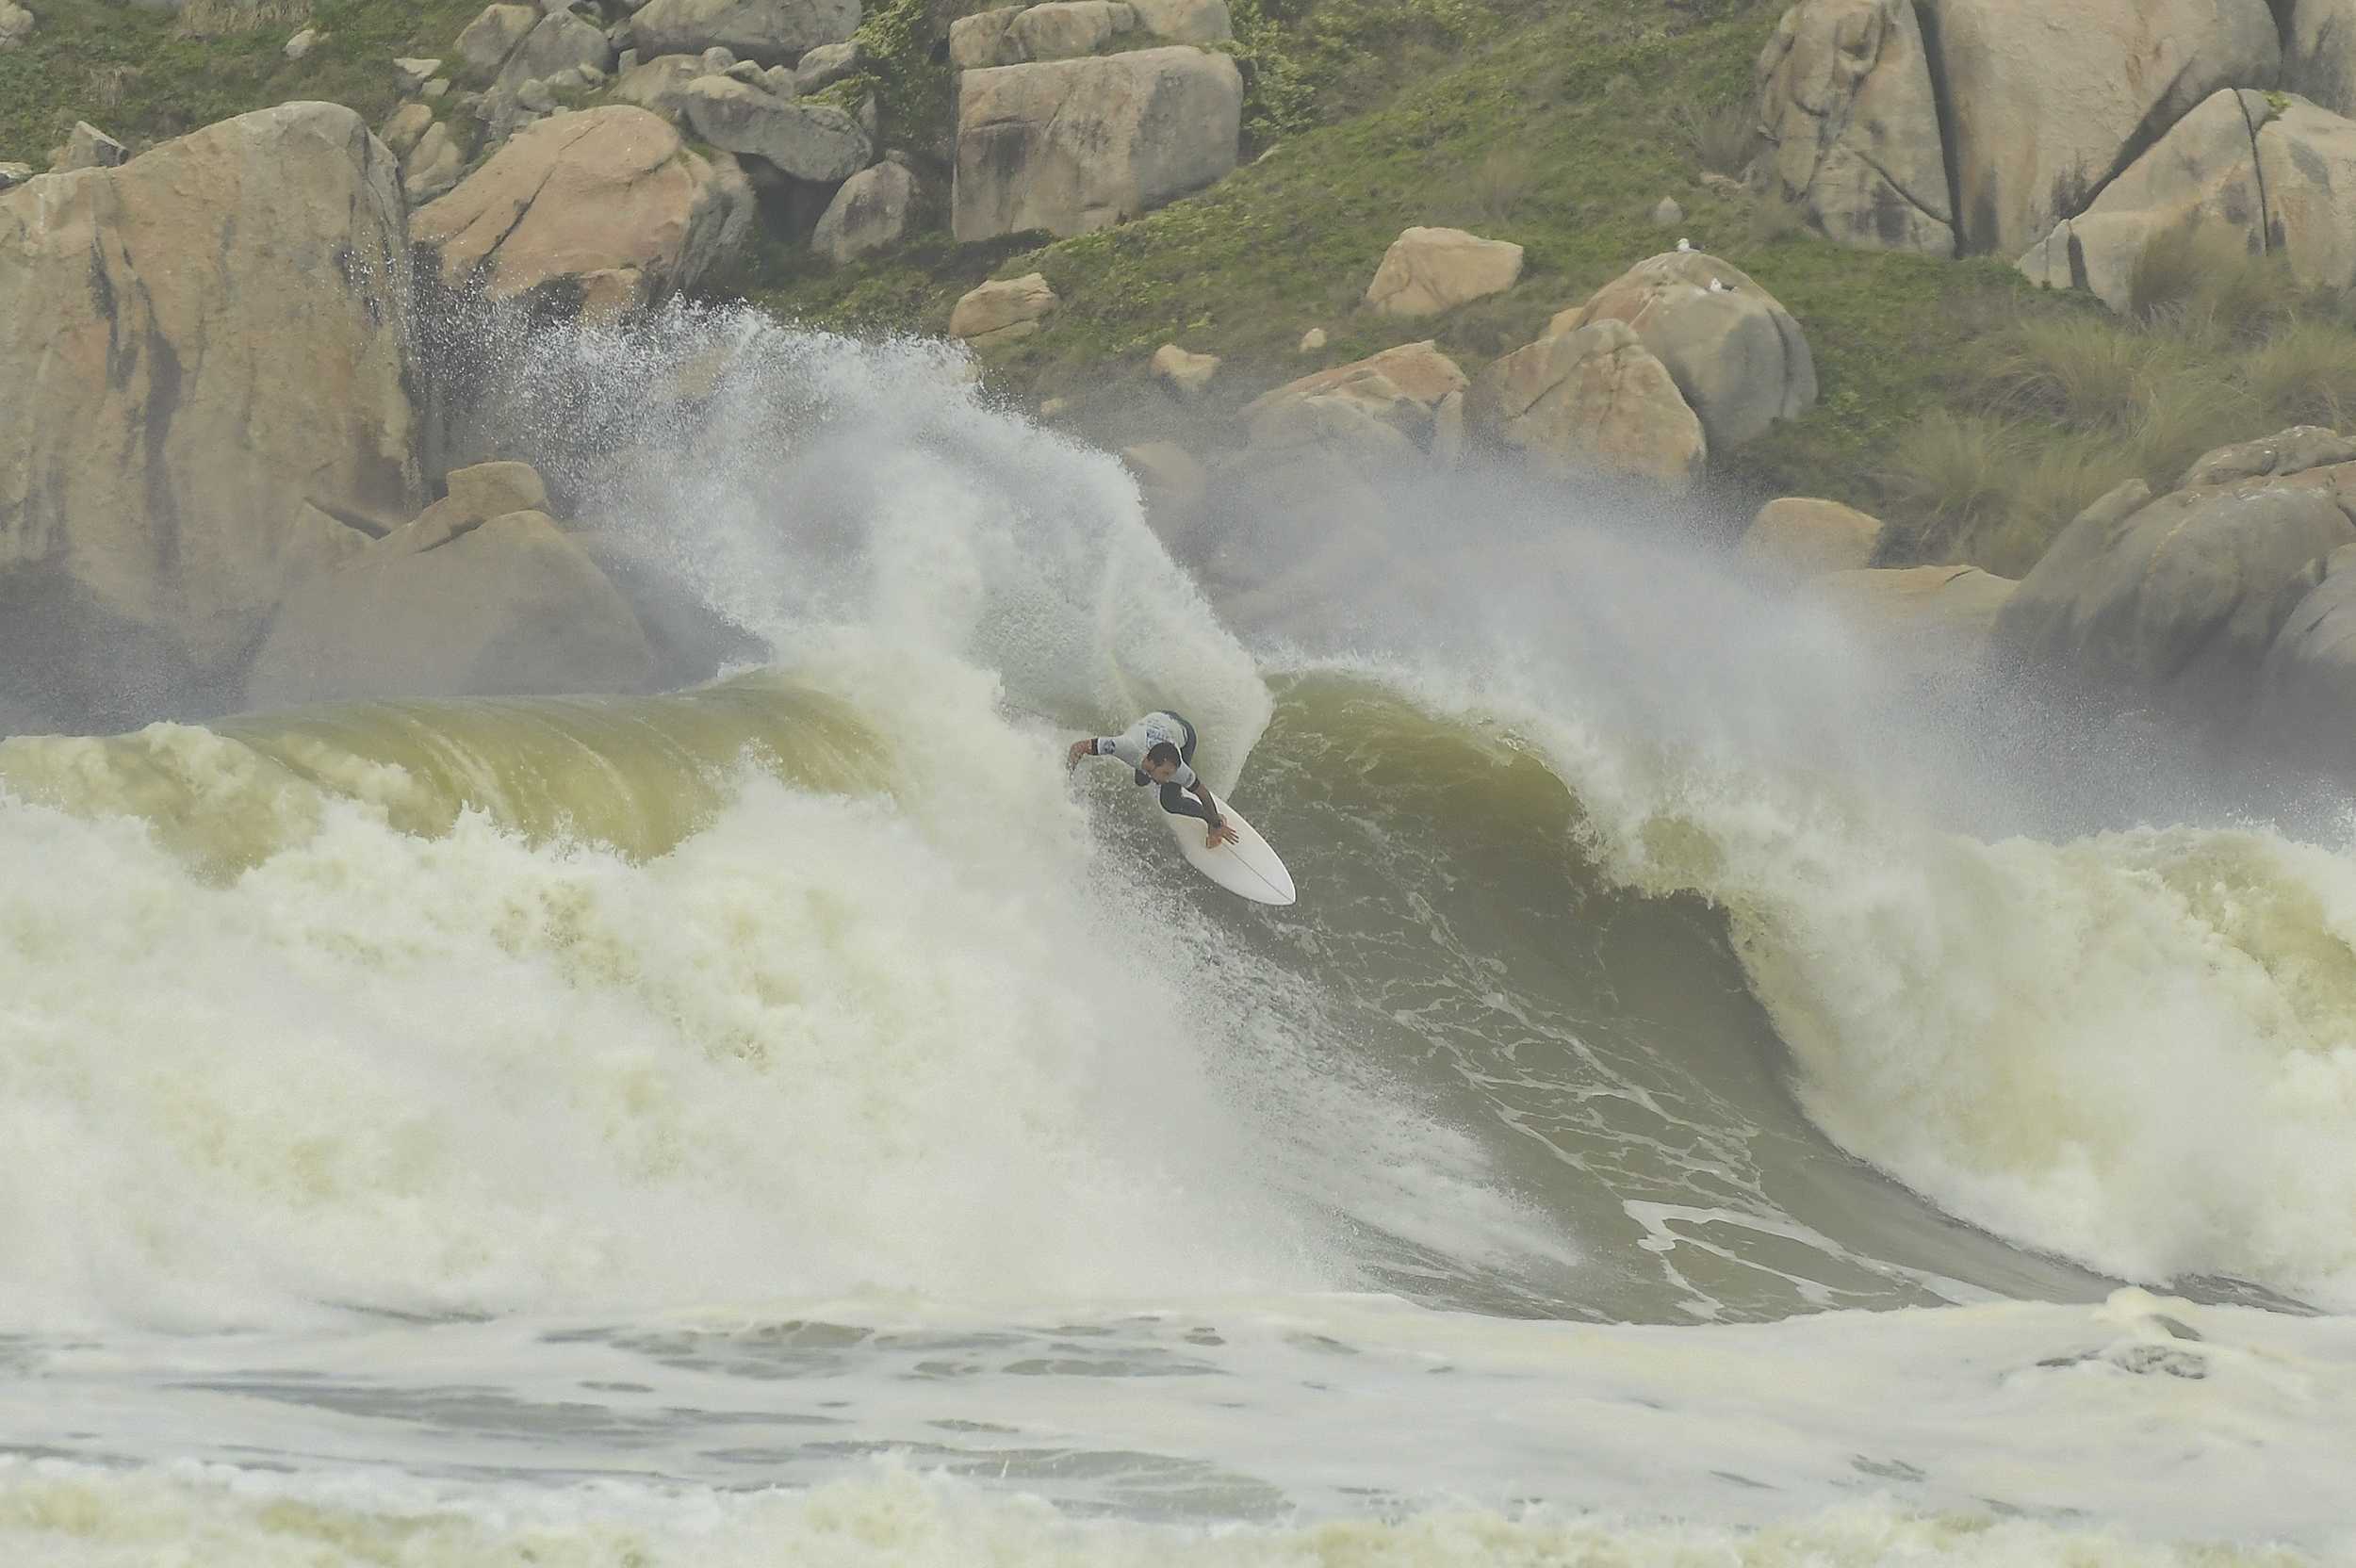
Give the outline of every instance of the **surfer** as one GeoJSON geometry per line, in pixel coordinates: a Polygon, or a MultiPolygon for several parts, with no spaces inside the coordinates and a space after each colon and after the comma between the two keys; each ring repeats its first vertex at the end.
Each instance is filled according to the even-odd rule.
{"type": "Polygon", "coordinates": [[[1148,713],[1117,737],[1085,738],[1072,743],[1067,754],[1067,772],[1073,770],[1085,756],[1116,756],[1133,767],[1137,787],[1159,786],[1159,805],[1166,813],[1193,817],[1208,824],[1207,848],[1238,841],[1208,789],[1190,766],[1198,736],[1192,725],[1182,716],[1165,710],[1148,713]]]}

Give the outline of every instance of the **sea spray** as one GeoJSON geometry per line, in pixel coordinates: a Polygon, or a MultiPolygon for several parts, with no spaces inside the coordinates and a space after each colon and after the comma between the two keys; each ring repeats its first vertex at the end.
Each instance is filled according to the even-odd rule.
{"type": "Polygon", "coordinates": [[[2340,857],[2328,837],[2250,829],[2191,781],[1960,682],[1922,687],[1817,614],[1763,599],[1657,523],[1473,473],[1429,528],[1237,638],[1147,532],[1118,466],[990,406],[954,349],[852,343],[683,306],[635,332],[536,336],[514,354],[499,440],[548,468],[569,515],[657,562],[769,658],[682,697],[352,706],[90,742],[19,737],[0,758],[0,1247],[11,1462],[0,1526],[40,1568],[195,1544],[241,1560],[765,1561],[781,1554],[1055,1560],[1722,1559],[2174,1560],[2113,1530],[2339,1549],[2348,1410],[2347,1322],[2152,1299],[1955,1218],[2125,1270],[2244,1273],[2201,1294],[2334,1289],[2335,1189],[2285,1184],[2337,1148],[2340,857]],[[1212,767],[1302,874],[1295,909],[1242,908],[1186,871],[1125,777],[1061,774],[1070,737],[1166,702],[1197,719],[1212,767]],[[2078,978],[2184,1029],[2116,1122],[2093,1096],[2132,1054],[2072,1035],[2078,978]],[[1625,1527],[1544,1514],[1549,1506],[1682,1521],[1625,1527]],[[2255,1157],[2281,1121],[2292,1161],[2255,1157]]]}
{"type": "Polygon", "coordinates": [[[1146,526],[1134,483],[1115,459],[1012,417],[984,396],[962,347],[925,339],[872,344],[780,328],[754,310],[675,304],[625,329],[543,329],[498,345],[483,368],[508,454],[533,460],[585,526],[629,544],[716,612],[788,657],[817,630],[853,626],[891,645],[954,655],[995,673],[1017,706],[1076,726],[1117,726],[1158,705],[1185,710],[1203,736],[1199,762],[1215,789],[1231,787],[1268,715],[1268,697],[1251,661],[1146,526]]]}
{"type": "Polygon", "coordinates": [[[2269,802],[2200,758],[2154,750],[2135,725],[2089,729],[2075,710],[2044,708],[1972,668],[1926,673],[1859,639],[1809,601],[1757,594],[1723,559],[1650,519],[1476,477],[1492,500],[1399,580],[1362,574],[1321,618],[1312,584],[1293,619],[1294,659],[1385,686],[1449,721],[1496,733],[1545,761],[1577,804],[1577,835],[1611,880],[1651,894],[1697,893],[1724,911],[1748,983],[1790,1056],[1790,1086],[1833,1141],[1957,1216],[2019,1243],[2135,1280],[2232,1282],[2344,1307],[2356,1302],[2356,864],[2328,792],[2280,826],[2255,814],[2269,802]]]}
{"type": "Polygon", "coordinates": [[[1138,1040],[1098,1049],[1103,1019],[1185,1015],[1153,975],[1089,956],[1087,917],[945,862],[883,804],[794,795],[756,781],[711,830],[643,870],[594,848],[535,850],[471,818],[439,839],[416,840],[349,811],[223,890],[206,890],[120,832],[10,808],[5,983],[17,1020],[7,1043],[8,1313],[13,1323],[252,1321],[336,1302],[430,1313],[875,1284],[955,1292],[1006,1281],[1252,1281],[1249,1186],[1203,1216],[1225,1140],[1185,1060],[1138,1040]],[[1162,1121],[1104,1117],[1108,1056],[1141,1075],[1162,1121]]]}

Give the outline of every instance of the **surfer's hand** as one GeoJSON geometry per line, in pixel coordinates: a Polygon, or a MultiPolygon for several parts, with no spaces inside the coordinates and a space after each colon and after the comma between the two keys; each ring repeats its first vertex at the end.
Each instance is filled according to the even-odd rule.
{"type": "Polygon", "coordinates": [[[1233,843],[1238,841],[1237,836],[1222,818],[1211,826],[1206,841],[1206,848],[1215,848],[1223,843],[1233,843]]]}
{"type": "Polygon", "coordinates": [[[1084,739],[1073,743],[1067,752],[1066,762],[1067,774],[1074,773],[1079,760],[1091,750],[1093,743],[1089,740],[1084,739]]]}

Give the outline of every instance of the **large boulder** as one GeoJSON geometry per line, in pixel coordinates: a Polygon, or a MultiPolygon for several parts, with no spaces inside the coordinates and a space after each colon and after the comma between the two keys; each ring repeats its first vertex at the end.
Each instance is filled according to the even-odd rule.
{"type": "Polygon", "coordinates": [[[2177,120],[2221,87],[2273,87],[2281,69],[2281,40],[2266,0],[1941,0],[1932,12],[1948,102],[1963,248],[2017,257],[2050,232],[2059,219],[2077,215],[2104,185],[2177,120]]]}
{"type": "Polygon", "coordinates": [[[1997,622],[1996,647],[2011,662],[2068,675],[2123,702],[2150,706],[2197,723],[2216,725],[2246,714],[2266,655],[2294,608],[2320,580],[2324,558],[2356,539],[2356,465],[2188,487],[2153,498],[2135,481],[2095,502],[2066,528],[2027,577],[1997,622]]]}
{"type": "Polygon", "coordinates": [[[461,33],[455,42],[460,55],[473,66],[496,71],[542,21],[542,12],[536,5],[495,4],[488,6],[461,33]]]}
{"type": "Polygon", "coordinates": [[[2283,35],[2285,49],[2282,85],[2290,91],[2301,94],[2333,113],[2356,116],[2356,0],[2287,0],[2288,11],[2283,35]]]}
{"type": "Polygon", "coordinates": [[[1409,227],[1388,247],[1366,290],[1365,301],[1378,315],[1415,318],[1438,314],[1474,299],[1511,288],[1520,275],[1524,254],[1520,245],[1481,237],[1452,228],[1409,227]]]}
{"type": "Polygon", "coordinates": [[[1137,11],[1122,0],[1050,0],[1044,4],[993,8],[956,19],[948,29],[951,65],[959,71],[1033,61],[1082,57],[1095,54],[1137,26],[1137,11]]]}
{"type": "Polygon", "coordinates": [[[69,134],[63,158],[52,172],[68,172],[81,170],[117,167],[127,161],[131,155],[128,148],[118,139],[87,122],[76,121],[69,134]]]}
{"type": "Polygon", "coordinates": [[[1121,449],[1118,456],[1136,481],[1148,524],[1173,554],[1186,548],[1201,519],[1208,477],[1203,465],[1183,446],[1162,439],[1121,449]]]}
{"type": "Polygon", "coordinates": [[[0,597],[35,593],[49,627],[39,646],[21,643],[28,622],[0,616],[0,684],[31,691],[36,709],[116,724],[223,701],[234,691],[245,654],[286,590],[332,567],[412,508],[418,480],[411,456],[409,255],[395,160],[354,112],[336,105],[299,102],[221,122],[114,168],[42,176],[0,196],[0,597]]]}
{"type": "Polygon", "coordinates": [[[2336,549],[2322,562],[2319,583],[2298,602],[2277,633],[2260,674],[2255,727],[2259,735],[2295,758],[2345,774],[2356,773],[2356,544],[2336,549]]]}
{"type": "Polygon", "coordinates": [[[1007,33],[1021,59],[1042,60],[1093,55],[1136,27],[1136,12],[1122,0],[1049,0],[1023,8],[1013,17],[1007,33]]]}
{"type": "Polygon", "coordinates": [[[2280,253],[2298,280],[2311,286],[2343,288],[2356,283],[2356,123],[2300,97],[2231,89],[2213,94],[2103,189],[2083,215],[2064,220],[2018,263],[2026,275],[2045,284],[2090,290],[2119,311],[2128,308],[2133,269],[2145,244],[2160,232],[2184,224],[2209,225],[2230,235],[2251,253],[2280,253]]]}
{"type": "Polygon", "coordinates": [[[1686,402],[1702,422],[1711,453],[1726,453],[1779,420],[1796,417],[1814,404],[1818,390],[1812,357],[1797,323],[1776,300],[1738,269],[1701,252],[1677,251],[1648,258],[1596,292],[1584,306],[1560,314],[1548,327],[1548,336],[1562,335],[1606,318],[1628,322],[1646,350],[1666,368],[1686,402]]]}
{"type": "Polygon", "coordinates": [[[1036,229],[1067,236],[1101,228],[1213,183],[1235,166],[1242,100],[1242,76],[1232,57],[1181,45],[1102,57],[995,67],[964,73],[958,97],[953,217],[954,236],[962,242],[1036,229]]]}
{"type": "Polygon", "coordinates": [[[852,116],[837,107],[784,98],[728,75],[711,74],[689,84],[681,96],[686,117],[698,137],[716,148],[757,156],[794,178],[818,184],[836,184],[869,165],[874,155],[871,138],[852,116]]]}
{"type": "Polygon", "coordinates": [[[1945,564],[1899,569],[1851,569],[1818,577],[1808,584],[1810,595],[1838,612],[1855,629],[1916,673],[1967,674],[1983,663],[1997,621],[2021,585],[1969,565],[1945,564]]]}
{"type": "Polygon", "coordinates": [[[1391,558],[1378,524],[1399,495],[1431,470],[1427,454],[1389,418],[1381,403],[1337,389],[1285,401],[1253,419],[1250,442],[1242,450],[1215,456],[1209,466],[1199,520],[1174,542],[1233,624],[1250,626],[1315,592],[1348,580],[1369,561],[1391,558]]]}
{"type": "Polygon", "coordinates": [[[615,62],[613,49],[603,30],[565,8],[548,12],[506,59],[494,85],[512,92],[529,81],[540,81],[584,67],[604,74],[615,62]]]}
{"type": "Polygon", "coordinates": [[[909,171],[900,163],[886,160],[849,177],[837,190],[821,216],[812,236],[811,249],[841,264],[898,240],[907,227],[915,185],[909,171]]]}
{"type": "Polygon", "coordinates": [[[1420,445],[1429,445],[1438,413],[1449,398],[1461,394],[1470,384],[1462,369],[1430,339],[1388,348],[1362,360],[1315,372],[1264,393],[1245,405],[1238,415],[1256,444],[1267,444],[1266,434],[1287,407],[1319,397],[1336,396],[1362,406],[1375,418],[1420,445]]]}
{"type": "Polygon", "coordinates": [[[1042,274],[1034,272],[1012,279],[988,281],[961,296],[954,306],[948,328],[949,335],[981,347],[1016,341],[1036,332],[1040,324],[1060,303],[1042,274]]]}
{"type": "Polygon", "coordinates": [[[2214,449],[2196,461],[2178,482],[2177,489],[2234,484],[2248,479],[2278,477],[2286,479],[2356,461],[2356,438],[2318,426],[2299,426],[2258,439],[2214,449]]]}
{"type": "Polygon", "coordinates": [[[2251,90],[2220,90],[2197,106],[2106,187],[2080,215],[2063,218],[2048,236],[2020,258],[2018,265],[2031,279],[2046,285],[2091,291],[2121,314],[2129,310],[2133,270],[2146,244],[2158,234],[2186,224],[2214,224],[2230,231],[2253,253],[2266,249],[2266,197],[2260,174],[2256,138],[2273,112],[2266,95],[2251,90]]]}
{"type": "Polygon", "coordinates": [[[1955,240],[1942,137],[1922,34],[1911,0],[1805,0],[1785,14],[1759,62],[1760,119],[1768,148],[1761,170],[1778,195],[1804,205],[1818,228],[1833,239],[1858,246],[1952,255],[1955,240]]]}
{"type": "Polygon", "coordinates": [[[714,46],[728,49],[738,57],[770,65],[792,65],[811,47],[848,41],[860,23],[859,0],[650,0],[630,19],[630,39],[643,58],[666,54],[698,55],[714,46]]]}
{"type": "Polygon", "coordinates": [[[806,52],[794,69],[794,83],[796,93],[805,95],[815,92],[856,73],[867,63],[862,48],[856,39],[837,43],[822,44],[806,52]]]}
{"type": "Polygon", "coordinates": [[[492,301],[530,297],[546,307],[601,319],[653,302],[687,286],[739,241],[751,215],[751,191],[731,161],[717,164],[689,151],[667,122],[632,105],[612,105],[542,121],[520,132],[454,190],[414,214],[411,231],[420,248],[430,251],[446,288],[478,287],[492,301]]]}
{"type": "Polygon", "coordinates": [[[1172,43],[1210,43],[1227,41],[1233,37],[1231,10],[1225,0],[1127,0],[1143,29],[1172,43]]]}
{"type": "Polygon", "coordinates": [[[1222,362],[1219,355],[1192,352],[1174,343],[1165,343],[1154,351],[1149,364],[1149,376],[1170,393],[1185,401],[1199,398],[1208,390],[1222,362]]]}
{"type": "Polygon", "coordinates": [[[2294,96],[2256,136],[2260,178],[2266,200],[2266,249],[2282,253],[2296,279],[2312,286],[2343,289],[2356,284],[2356,122],[2294,96]]]}
{"type": "Polygon", "coordinates": [[[466,518],[445,502],[369,547],[335,571],[289,594],[254,661],[246,694],[248,707],[266,708],[325,700],[645,690],[657,671],[658,658],[628,604],[586,553],[542,511],[522,509],[485,519],[466,518]]]}
{"type": "Polygon", "coordinates": [[[0,52],[15,49],[31,39],[37,28],[37,20],[33,12],[12,0],[0,0],[0,52]]]}
{"type": "Polygon", "coordinates": [[[957,71],[1092,55],[1118,41],[1138,41],[1132,37],[1140,30],[1166,43],[1218,43],[1232,39],[1232,20],[1225,0],[1049,0],[1046,4],[1006,6],[958,17],[949,24],[949,62],[957,71]]]}
{"type": "MultiPolygon", "coordinates": [[[[1210,509],[1219,515],[1290,519],[1304,538],[1353,536],[1384,509],[1384,491],[1433,469],[1444,419],[1462,400],[1467,383],[1463,371],[1430,340],[1396,346],[1365,359],[1306,375],[1252,400],[1238,414],[1247,437],[1243,449],[1216,460],[1207,481],[1210,509]]],[[[1274,593],[1273,555],[1230,532],[1215,563],[1221,583],[1237,592],[1247,583],[1274,593]]]]}
{"type": "Polygon", "coordinates": [[[1423,453],[1411,435],[1391,415],[1396,407],[1367,397],[1363,387],[1332,390],[1272,405],[1252,419],[1247,447],[1225,466],[1231,474],[1252,476],[1263,491],[1308,494],[1321,489],[1327,481],[1301,476],[1343,471],[1355,482],[1422,467],[1423,453]],[[1276,475],[1287,476],[1273,486],[1268,482],[1276,475]]]}
{"type": "Polygon", "coordinates": [[[462,144],[444,123],[436,122],[426,128],[414,146],[403,155],[401,165],[402,190],[412,208],[421,207],[454,189],[465,173],[465,155],[462,144]]]}
{"type": "Polygon", "coordinates": [[[959,72],[1024,62],[1027,57],[1013,35],[1013,24],[1023,9],[1020,5],[985,9],[953,20],[947,32],[950,65],[959,72]]]}
{"type": "Polygon", "coordinates": [[[434,122],[432,106],[422,102],[412,101],[400,106],[385,121],[377,133],[385,145],[398,155],[404,155],[415,147],[434,122]]]}
{"type": "Polygon", "coordinates": [[[1616,318],[1605,317],[1507,354],[1480,372],[1464,397],[1464,416],[1469,434],[1489,444],[1517,451],[1538,466],[1559,472],[1602,471],[1636,476],[1677,492],[1689,486],[1702,466],[1709,446],[1702,422],[1688,405],[1664,364],[1643,346],[1634,329],[1616,318]]]}
{"type": "Polygon", "coordinates": [[[1876,551],[1885,528],[1879,519],[1839,502],[1821,498],[1785,497],[1765,503],[1738,543],[1737,555],[1743,564],[1770,582],[1789,585],[1835,573],[1865,569],[1876,551]]]}
{"type": "Polygon", "coordinates": [[[614,98],[642,106],[676,122],[682,121],[686,111],[686,91],[694,83],[708,74],[700,56],[664,55],[638,62],[621,73],[613,87],[614,98]]]}

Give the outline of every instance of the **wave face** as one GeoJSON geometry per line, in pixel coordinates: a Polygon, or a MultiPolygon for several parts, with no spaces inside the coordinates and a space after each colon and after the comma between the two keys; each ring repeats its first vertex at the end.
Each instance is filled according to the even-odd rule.
{"type": "Polygon", "coordinates": [[[676,696],[350,705],[117,736],[6,741],[10,994],[41,999],[16,1040],[21,1193],[62,1159],[115,1198],[68,1223],[22,1205],[8,1291],[61,1310],[110,1299],[235,1314],[248,1287],[270,1297],[492,1311],[676,1280],[679,1291],[1104,1285],[1374,1283],[1475,1309],[1648,1321],[2100,1289],[2093,1271],[2153,1282],[2209,1276],[2336,1303],[2356,1296],[2356,978],[2345,855],[2247,825],[2028,835],[2084,808],[2019,764],[2039,736],[1984,737],[1931,713],[1825,627],[1750,596],[1679,545],[1497,494],[1415,569],[1303,595],[1284,642],[1250,654],[1154,542],[1114,464],[989,410],[935,345],[877,350],[680,312],[636,338],[554,335],[525,346],[510,414],[601,532],[630,532],[777,655],[773,664],[676,696]],[[1186,876],[1115,778],[1069,792],[1052,765],[1062,736],[1159,703],[1196,715],[1214,783],[1233,783],[1316,894],[1289,911],[1244,910],[1186,876]]]}
{"type": "MultiPolygon", "coordinates": [[[[722,1367],[661,1324],[741,1307],[744,1379],[849,1379],[880,1410],[929,1379],[1203,1376],[1256,1410],[1360,1374],[1235,1359],[1210,1326],[1137,1354],[1086,1348],[1222,1299],[1281,1325],[1346,1292],[1418,1303],[1437,1370],[1465,1317],[1661,1325],[2017,1299],[2089,1303],[2125,1279],[2227,1297],[2356,1307],[2356,866],[2326,814],[2267,826],[2196,775],[1990,693],[1923,694],[1806,612],[1756,597],[1663,522],[1464,482],[1448,547],[1410,534],[1304,588],[1280,616],[1231,629],[1148,530],[1118,465],[990,408],[938,345],[861,346],[682,309],[631,336],[550,335],[518,348],[502,436],[770,658],[674,695],[343,705],[100,737],[0,741],[0,1315],[54,1387],[87,1342],[172,1360],[201,1332],[254,1358],[201,1387],[459,1433],[444,1384],[532,1384],[583,1343],[636,1348],[532,1408],[635,1389],[668,1411],[614,1415],[548,1474],[602,1475],[722,1367]],[[1287,857],[1304,898],[1282,911],[1241,905],[1188,872],[1124,775],[1060,768],[1064,743],[1162,705],[1196,719],[1205,765],[1287,857]],[[901,1351],[779,1302],[952,1303],[965,1327],[901,1351]],[[496,1371],[444,1369],[431,1349],[479,1321],[516,1325],[496,1371]],[[329,1400],[359,1322],[408,1382],[329,1400]]],[[[126,1434],[185,1429],[116,1388],[42,1449],[116,1463],[218,1451],[126,1434]]],[[[1195,1485],[1183,1464],[1133,1496],[1124,1460],[1071,1439],[1042,1474],[1112,1512],[1195,1485]]],[[[1268,1517],[1305,1494],[1230,1455],[1209,1516],[1268,1517]]],[[[790,1451],[712,1443],[652,1473],[729,1487],[790,1451]]],[[[234,1534],[265,1527],[178,1481],[130,1501],[234,1534]]],[[[1014,1425],[924,1406],[941,1451],[1014,1425]]],[[[254,1427],[260,1452],[318,1455],[346,1439],[276,1427],[254,1427]]],[[[2158,1308],[2120,1377],[2176,1366],[2158,1308]]],[[[829,1439],[828,1461],[907,1446],[905,1424],[829,1439]]],[[[1297,1326],[1265,1335],[1339,1367],[1353,1346],[1297,1326]]],[[[65,1486],[0,1476],[0,1524],[65,1486]]],[[[1467,1437],[1464,1476],[1544,1473],[1467,1437]]],[[[508,1550],[497,1529],[448,1558],[508,1550]]]]}

